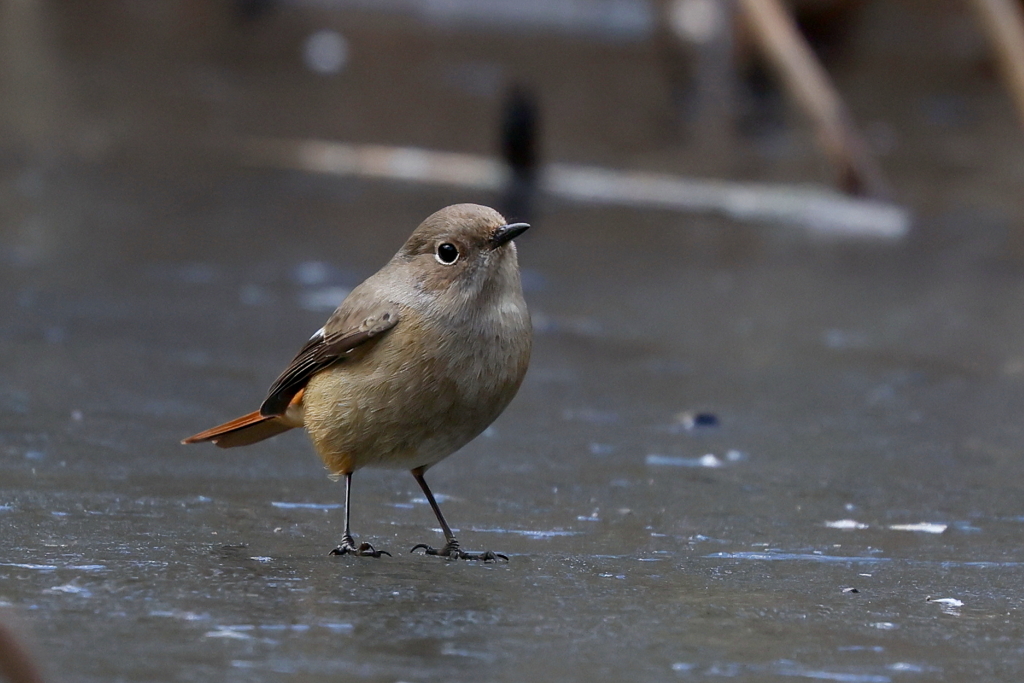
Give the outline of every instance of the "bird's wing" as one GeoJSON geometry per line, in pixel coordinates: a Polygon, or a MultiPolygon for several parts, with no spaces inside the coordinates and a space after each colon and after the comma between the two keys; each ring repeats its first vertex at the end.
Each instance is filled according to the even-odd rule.
{"type": "Polygon", "coordinates": [[[259,412],[264,416],[283,415],[294,396],[303,389],[314,374],[336,363],[341,362],[352,356],[353,351],[379,337],[395,326],[399,320],[398,307],[377,305],[373,310],[343,304],[331,317],[322,329],[313,335],[270,388],[259,412]]]}

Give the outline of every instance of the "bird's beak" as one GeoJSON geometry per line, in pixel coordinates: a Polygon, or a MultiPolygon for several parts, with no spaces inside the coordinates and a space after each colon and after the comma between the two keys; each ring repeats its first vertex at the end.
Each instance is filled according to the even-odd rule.
{"type": "Polygon", "coordinates": [[[526,223],[514,223],[500,226],[494,232],[491,237],[490,241],[493,248],[497,248],[509,242],[516,237],[517,237],[531,227],[526,223]]]}

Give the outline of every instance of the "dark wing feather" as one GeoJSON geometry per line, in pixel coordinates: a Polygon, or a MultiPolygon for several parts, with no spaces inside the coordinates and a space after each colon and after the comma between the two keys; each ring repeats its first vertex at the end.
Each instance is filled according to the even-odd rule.
{"type": "Polygon", "coordinates": [[[275,416],[283,414],[294,396],[303,389],[314,374],[336,363],[343,361],[357,348],[391,329],[399,320],[398,312],[388,311],[366,317],[356,328],[340,329],[340,309],[328,322],[323,331],[310,339],[269,389],[268,394],[259,411],[262,416],[275,416]]]}

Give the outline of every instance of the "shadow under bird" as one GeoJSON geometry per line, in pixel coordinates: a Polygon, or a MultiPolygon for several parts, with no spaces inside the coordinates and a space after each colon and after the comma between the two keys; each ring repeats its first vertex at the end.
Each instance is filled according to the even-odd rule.
{"type": "Polygon", "coordinates": [[[331,553],[379,557],[384,552],[365,542],[357,545],[349,529],[352,472],[366,466],[410,470],[425,495],[443,531],[446,543],[439,551],[423,543],[413,547],[432,555],[478,560],[508,559],[494,552],[470,553],[461,549],[424,478],[425,471],[475,438],[502,413],[515,395],[527,370],[532,342],[532,327],[522,291],[514,239],[530,227],[524,223],[508,224],[496,210],[471,203],[445,207],[427,218],[383,268],[356,287],[305,345],[271,387],[259,410],[185,439],[182,443],[211,442],[224,448],[248,445],[302,426],[332,476],[345,478],[345,530],[341,542],[331,553]]]}

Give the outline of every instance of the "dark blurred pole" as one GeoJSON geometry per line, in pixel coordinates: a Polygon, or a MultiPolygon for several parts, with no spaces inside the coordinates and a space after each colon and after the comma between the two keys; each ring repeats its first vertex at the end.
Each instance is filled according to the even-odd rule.
{"type": "Polygon", "coordinates": [[[52,15],[52,3],[42,0],[0,1],[0,145],[5,153],[16,149],[21,165],[20,173],[24,180],[17,191],[5,194],[0,213],[11,236],[11,254],[18,263],[35,263],[61,244],[47,196],[51,174],[61,167],[63,153],[74,138],[78,121],[74,114],[74,100],[62,79],[56,25],[52,15]]]}
{"type": "Polygon", "coordinates": [[[536,95],[524,85],[516,84],[509,89],[503,104],[500,131],[501,155],[509,171],[501,205],[503,215],[509,220],[529,222],[532,216],[533,203],[535,198],[540,167],[539,135],[540,115],[536,95]]]}
{"type": "Polygon", "coordinates": [[[1014,102],[1022,124],[1024,126],[1024,12],[1016,0],[973,0],[973,4],[982,21],[983,28],[994,46],[1003,76],[1014,102]]]}
{"type": "Polygon", "coordinates": [[[690,111],[693,128],[698,132],[694,139],[695,144],[712,152],[722,149],[733,132],[736,107],[736,81],[734,57],[734,0],[670,0],[663,5],[662,12],[668,35],[659,35],[656,40],[665,41],[660,50],[673,93],[673,100],[679,114],[690,111]]]}
{"type": "Polygon", "coordinates": [[[16,2],[0,2],[0,124],[7,128],[6,133],[28,149],[30,153],[45,156],[53,152],[58,145],[59,113],[65,107],[61,100],[57,61],[47,3],[37,0],[23,0],[16,2]]]}
{"type": "Polygon", "coordinates": [[[799,30],[794,20],[779,0],[739,0],[742,11],[758,44],[801,109],[809,116],[816,131],[819,143],[837,171],[837,184],[843,191],[854,195],[881,198],[888,196],[888,187],[881,170],[854,124],[840,96],[799,30]]]}

